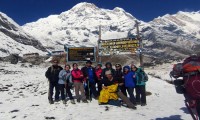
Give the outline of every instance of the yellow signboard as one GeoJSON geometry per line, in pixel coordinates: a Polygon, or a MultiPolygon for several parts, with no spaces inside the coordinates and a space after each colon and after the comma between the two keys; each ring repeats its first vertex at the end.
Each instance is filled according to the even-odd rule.
{"type": "Polygon", "coordinates": [[[126,52],[135,53],[136,51],[139,47],[139,40],[135,39],[127,38],[123,38],[125,39],[119,39],[105,40],[101,40],[100,43],[100,50],[102,54],[106,53],[117,52],[115,51],[122,52],[126,52]]]}

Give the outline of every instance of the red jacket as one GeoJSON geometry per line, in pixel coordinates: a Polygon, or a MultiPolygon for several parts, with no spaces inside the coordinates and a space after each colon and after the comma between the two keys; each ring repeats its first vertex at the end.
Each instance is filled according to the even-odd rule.
{"type": "Polygon", "coordinates": [[[95,71],[96,77],[97,75],[98,80],[101,79],[102,69],[100,68],[98,69],[96,69],[95,71]]]}
{"type": "Polygon", "coordinates": [[[73,82],[83,82],[83,77],[84,79],[82,71],[79,69],[73,69],[71,72],[73,82]]]}

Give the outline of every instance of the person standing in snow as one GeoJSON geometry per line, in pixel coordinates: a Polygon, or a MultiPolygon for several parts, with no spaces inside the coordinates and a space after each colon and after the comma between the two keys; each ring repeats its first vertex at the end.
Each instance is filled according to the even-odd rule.
{"type": "Polygon", "coordinates": [[[80,102],[81,98],[84,103],[88,103],[88,102],[85,95],[83,81],[84,83],[84,77],[82,71],[78,68],[78,64],[77,63],[73,63],[73,70],[71,71],[72,79],[73,83],[74,83],[76,98],[77,98],[77,102],[80,102]],[[81,92],[81,96],[80,98],[79,91],[81,92]]]}
{"type": "Polygon", "coordinates": [[[94,98],[97,99],[98,95],[96,89],[96,85],[95,87],[96,83],[97,77],[96,78],[95,68],[92,67],[92,63],[89,59],[87,62],[86,60],[86,66],[81,69],[83,73],[84,77],[84,78],[86,81],[87,86],[85,87],[86,97],[87,99],[91,100],[91,97],[93,93],[94,98]]]}
{"type": "Polygon", "coordinates": [[[106,79],[106,77],[105,72],[110,70],[112,74],[113,77],[115,75],[115,71],[112,67],[112,64],[109,62],[108,61],[105,65],[105,67],[102,72],[102,76],[101,74],[102,79],[106,79]]]}
{"type": "Polygon", "coordinates": [[[95,73],[97,77],[98,93],[99,96],[100,94],[101,89],[102,91],[102,86],[101,82],[102,78],[101,80],[102,68],[101,69],[102,65],[101,63],[98,63],[95,70],[95,73]]]}
{"type": "Polygon", "coordinates": [[[130,97],[130,101],[135,105],[136,105],[136,102],[134,94],[133,94],[136,82],[135,76],[135,72],[131,71],[130,67],[128,66],[124,66],[123,70],[124,72],[124,74],[125,86],[127,90],[130,97]]]}
{"type": "Polygon", "coordinates": [[[122,93],[126,96],[127,96],[125,84],[124,80],[124,76],[122,71],[122,67],[121,64],[116,64],[115,67],[116,68],[115,71],[115,75],[114,76],[118,83],[119,91],[120,89],[122,93]]]}
{"type": "Polygon", "coordinates": [[[145,88],[146,84],[146,80],[144,80],[145,76],[144,78],[144,71],[140,68],[138,68],[134,65],[131,66],[132,70],[133,71],[134,71],[136,75],[135,74],[136,78],[136,102],[137,104],[141,104],[141,106],[143,106],[147,105],[146,100],[146,86],[145,88]]]}
{"type": "Polygon", "coordinates": [[[70,65],[65,65],[65,69],[61,70],[59,74],[59,79],[58,83],[59,85],[59,89],[61,93],[61,97],[64,105],[65,103],[66,105],[65,97],[66,99],[65,95],[64,90],[66,90],[66,95],[67,93],[69,97],[72,104],[76,104],[75,103],[74,99],[70,90],[71,86],[73,85],[72,78],[70,70],[70,65]]]}
{"type": "Polygon", "coordinates": [[[53,65],[49,67],[45,74],[46,78],[48,78],[49,84],[49,88],[48,99],[50,104],[51,104],[55,103],[53,101],[52,95],[53,97],[53,91],[55,87],[55,102],[58,102],[59,100],[59,89],[58,84],[59,76],[59,72],[63,69],[62,67],[58,65],[58,60],[53,60],[52,63],[53,61],[53,65]]]}

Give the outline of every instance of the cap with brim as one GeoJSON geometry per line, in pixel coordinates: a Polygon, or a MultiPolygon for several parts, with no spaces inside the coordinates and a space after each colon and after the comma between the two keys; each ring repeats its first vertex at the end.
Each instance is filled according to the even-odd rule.
{"type": "Polygon", "coordinates": [[[109,70],[105,72],[105,75],[109,75],[112,74],[110,70],[109,70]]]}

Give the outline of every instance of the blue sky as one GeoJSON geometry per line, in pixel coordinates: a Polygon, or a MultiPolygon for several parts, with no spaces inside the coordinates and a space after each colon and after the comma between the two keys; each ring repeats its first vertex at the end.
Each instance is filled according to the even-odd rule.
{"type": "Polygon", "coordinates": [[[26,23],[35,21],[39,19],[40,18],[46,17],[52,14],[59,14],[70,9],[75,5],[81,2],[86,2],[93,3],[97,6],[101,8],[112,9],[116,7],[120,7],[124,9],[126,11],[130,13],[138,19],[141,20],[148,22],[159,16],[162,16],[168,13],[169,14],[174,14],[178,12],[179,11],[199,11],[200,9],[200,0],[0,0],[0,11],[6,14],[13,19],[19,24],[22,25],[26,23]]]}

